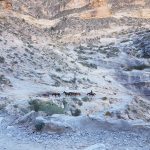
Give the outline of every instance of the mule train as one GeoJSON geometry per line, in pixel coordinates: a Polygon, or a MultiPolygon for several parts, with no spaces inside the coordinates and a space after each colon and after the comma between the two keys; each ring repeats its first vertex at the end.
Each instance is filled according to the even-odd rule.
{"type": "MultiPolygon", "coordinates": [[[[60,97],[63,93],[66,97],[77,96],[81,96],[81,93],[77,92],[68,92],[64,91],[62,94],[57,92],[48,92],[38,95],[40,96],[47,97],[51,96],[60,97]]],[[[85,95],[90,96],[94,96],[97,94],[95,93],[91,90],[90,92],[85,95]]]]}

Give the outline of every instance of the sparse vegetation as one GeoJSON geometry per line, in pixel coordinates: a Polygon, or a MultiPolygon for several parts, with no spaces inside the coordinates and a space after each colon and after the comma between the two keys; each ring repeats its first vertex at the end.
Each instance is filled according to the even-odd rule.
{"type": "Polygon", "coordinates": [[[57,73],[58,72],[61,72],[62,71],[61,68],[56,68],[57,73]]]}
{"type": "Polygon", "coordinates": [[[0,105],[0,110],[4,110],[4,109],[6,106],[7,105],[3,103],[1,104],[0,105]]]}
{"type": "Polygon", "coordinates": [[[78,101],[78,105],[81,106],[83,105],[82,101],[78,101]]]}
{"type": "Polygon", "coordinates": [[[40,109],[40,105],[38,100],[32,100],[30,101],[29,102],[29,103],[31,107],[30,106],[31,110],[35,110],[33,111],[38,112],[40,109]]]}
{"type": "Polygon", "coordinates": [[[88,102],[90,100],[88,96],[86,96],[81,99],[85,102],[88,102]]]}
{"type": "Polygon", "coordinates": [[[66,107],[68,103],[67,102],[66,100],[63,100],[64,109],[66,107]]]}
{"type": "Polygon", "coordinates": [[[97,69],[97,65],[92,63],[85,62],[81,62],[82,65],[88,67],[88,68],[97,69]]]}
{"type": "Polygon", "coordinates": [[[1,56],[0,57],[0,63],[4,63],[5,62],[5,58],[1,56]]]}
{"type": "Polygon", "coordinates": [[[14,108],[18,108],[18,105],[16,104],[13,105],[14,108]]]}
{"type": "Polygon", "coordinates": [[[105,111],[105,116],[109,116],[110,117],[111,116],[111,112],[107,111],[106,113],[105,111]]]}
{"type": "Polygon", "coordinates": [[[63,114],[64,113],[64,109],[51,102],[48,102],[36,100],[33,100],[29,102],[31,110],[37,111],[35,112],[42,111],[44,112],[48,115],[59,114],[63,114]]]}
{"type": "Polygon", "coordinates": [[[81,110],[77,108],[78,109],[72,110],[71,111],[72,116],[79,116],[81,114],[81,110]]]}
{"type": "Polygon", "coordinates": [[[45,124],[44,122],[40,121],[38,121],[35,125],[36,132],[37,130],[38,132],[42,130],[44,128],[45,124]]]}
{"type": "Polygon", "coordinates": [[[0,75],[0,84],[6,84],[4,85],[12,86],[9,80],[7,78],[6,79],[4,75],[0,75]]]}
{"type": "Polygon", "coordinates": [[[103,97],[102,100],[107,100],[107,97],[103,97]]]}
{"type": "Polygon", "coordinates": [[[72,100],[77,102],[78,100],[79,102],[79,99],[75,97],[73,97],[72,100]]]}
{"type": "Polygon", "coordinates": [[[128,67],[125,69],[126,71],[139,70],[143,70],[149,68],[150,68],[150,66],[143,64],[142,65],[132,66],[128,67]]]}

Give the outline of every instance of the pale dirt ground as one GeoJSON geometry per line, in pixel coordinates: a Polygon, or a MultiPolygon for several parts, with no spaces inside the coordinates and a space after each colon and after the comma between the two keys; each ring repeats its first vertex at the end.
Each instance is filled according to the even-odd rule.
{"type": "Polygon", "coordinates": [[[9,119],[7,118],[11,117],[5,114],[1,114],[4,118],[0,125],[0,150],[59,150],[57,149],[66,150],[150,150],[150,137],[149,139],[150,129],[134,128],[135,129],[129,128],[125,130],[103,124],[103,125],[96,121],[92,120],[85,120],[84,118],[84,125],[83,123],[80,129],[79,129],[75,132],[67,132],[62,134],[58,134],[36,133],[32,133],[32,131],[25,130],[24,128],[16,126],[12,126],[11,122],[9,121],[13,118],[9,119]]]}

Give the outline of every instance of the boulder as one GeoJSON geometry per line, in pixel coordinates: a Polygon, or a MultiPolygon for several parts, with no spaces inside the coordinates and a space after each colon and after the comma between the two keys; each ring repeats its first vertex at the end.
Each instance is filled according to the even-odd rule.
{"type": "Polygon", "coordinates": [[[32,111],[28,113],[17,120],[17,123],[23,123],[30,122],[34,122],[38,114],[36,113],[38,112],[32,111]]]}
{"type": "Polygon", "coordinates": [[[41,130],[49,132],[54,132],[58,133],[63,132],[69,130],[71,130],[71,126],[67,123],[62,121],[59,117],[55,116],[57,117],[42,118],[44,117],[41,116],[37,117],[36,116],[35,123],[35,127],[37,130],[37,127],[41,128],[41,130]]]}

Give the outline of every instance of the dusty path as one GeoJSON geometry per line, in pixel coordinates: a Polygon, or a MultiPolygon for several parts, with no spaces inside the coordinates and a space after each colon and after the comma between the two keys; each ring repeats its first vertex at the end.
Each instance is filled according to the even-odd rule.
{"type": "Polygon", "coordinates": [[[2,135],[0,135],[0,149],[3,150],[44,150],[44,146],[43,145],[41,146],[40,144],[31,142],[25,143],[27,142],[22,142],[21,140],[13,139],[12,138],[7,136],[6,134],[6,136],[2,135]]]}
{"type": "Polygon", "coordinates": [[[86,125],[84,129],[83,128],[76,131],[77,132],[73,132],[65,133],[60,135],[56,134],[36,133],[33,134],[30,132],[21,127],[15,126],[14,127],[11,123],[10,117],[1,115],[0,118],[4,117],[0,124],[0,150],[59,150],[57,149],[66,150],[78,150],[76,149],[83,150],[150,150],[150,130],[142,129],[136,129],[132,130],[124,131],[117,129],[111,129],[108,127],[105,128],[101,127],[95,122],[90,121],[85,123],[89,123],[89,125],[86,125]]]}

